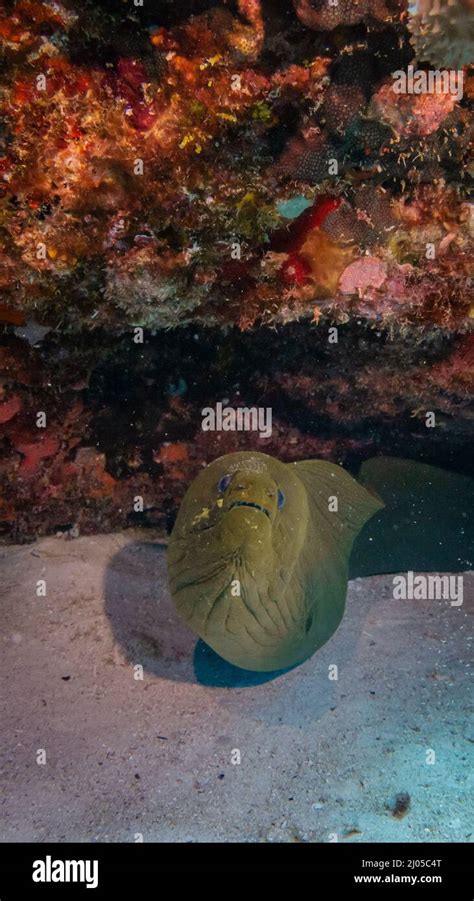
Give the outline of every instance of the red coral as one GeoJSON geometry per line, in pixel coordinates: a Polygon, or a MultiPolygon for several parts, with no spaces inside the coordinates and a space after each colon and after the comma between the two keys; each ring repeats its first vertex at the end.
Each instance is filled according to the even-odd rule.
{"type": "Polygon", "coordinates": [[[284,229],[280,229],[273,234],[271,244],[271,249],[280,252],[297,253],[304,244],[309,232],[316,228],[321,227],[327,217],[331,212],[339,207],[341,203],[341,199],[337,197],[320,196],[316,201],[313,206],[308,208],[295,219],[290,226],[284,229]]]}
{"type": "Polygon", "coordinates": [[[189,450],[188,445],[184,442],[177,442],[173,443],[164,443],[157,452],[153,453],[153,459],[164,466],[168,477],[175,480],[181,480],[185,478],[185,472],[186,468],[189,463],[189,450]]]}
{"type": "Polygon", "coordinates": [[[17,395],[13,395],[12,397],[0,404],[0,424],[7,422],[13,418],[22,408],[22,399],[17,395]]]}
{"type": "Polygon", "coordinates": [[[284,283],[290,285],[302,285],[307,281],[312,269],[305,259],[296,253],[290,253],[288,258],[279,270],[279,276],[284,283]]]}
{"type": "Polygon", "coordinates": [[[15,449],[25,456],[20,465],[19,470],[21,475],[28,477],[35,475],[44,459],[54,456],[58,451],[60,447],[60,442],[58,438],[48,433],[39,436],[38,440],[20,440],[15,442],[15,449]]]}

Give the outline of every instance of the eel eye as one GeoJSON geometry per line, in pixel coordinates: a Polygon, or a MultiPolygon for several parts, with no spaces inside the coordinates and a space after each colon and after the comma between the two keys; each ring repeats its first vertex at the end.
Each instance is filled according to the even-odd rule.
{"type": "Polygon", "coordinates": [[[285,502],[285,497],[283,492],[279,489],[278,490],[278,509],[281,511],[283,507],[285,502]]]}
{"type": "Polygon", "coordinates": [[[224,475],[220,480],[218,484],[218,492],[220,493],[224,493],[231,481],[231,476],[229,475],[224,475]]]}

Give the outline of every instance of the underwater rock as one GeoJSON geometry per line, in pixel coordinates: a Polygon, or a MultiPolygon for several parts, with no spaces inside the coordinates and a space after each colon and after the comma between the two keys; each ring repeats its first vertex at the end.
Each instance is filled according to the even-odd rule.
{"type": "Polygon", "coordinates": [[[47,326],[43,326],[39,325],[33,321],[29,321],[24,325],[17,326],[14,331],[14,332],[18,337],[26,339],[31,345],[37,345],[51,329],[47,326]]]}
{"type": "Polygon", "coordinates": [[[394,818],[401,819],[408,813],[411,805],[411,799],[409,794],[406,790],[398,793],[389,805],[389,808],[394,818]]]}
{"type": "MultiPolygon", "coordinates": [[[[374,452],[375,434],[366,435],[369,396],[375,431],[386,452],[394,451],[384,429],[393,428],[394,444],[421,428],[423,409],[434,409],[443,424],[424,444],[437,457],[443,429],[460,442],[470,425],[467,398],[471,389],[472,257],[473,226],[470,104],[474,87],[466,69],[462,99],[449,92],[394,93],[394,73],[413,64],[411,31],[429,28],[396,0],[266,4],[251,0],[234,3],[131,5],[13,0],[0,13],[3,57],[0,90],[0,290],[0,474],[4,533],[22,538],[75,521],[83,533],[137,523],[168,528],[186,485],[213,454],[252,449],[252,435],[202,434],[199,410],[215,402],[217,380],[236,404],[253,403],[256,393],[275,409],[272,435],[261,448],[285,461],[305,455],[347,461],[354,454],[374,452]],[[363,346],[327,349],[329,329],[362,331],[373,353],[368,360],[363,346]],[[48,423],[40,439],[35,417],[44,408],[48,423]],[[176,367],[184,346],[184,368],[176,367]],[[196,372],[185,361],[196,358],[196,372]]],[[[454,34],[471,16],[467,2],[431,4],[430,23],[450,14],[454,34]]],[[[419,16],[427,14],[428,4],[419,3],[419,16]]],[[[434,43],[446,40],[433,28],[434,43]]]]}
{"type": "Polygon", "coordinates": [[[22,408],[22,399],[17,395],[12,395],[9,399],[3,400],[0,404],[0,424],[10,421],[22,408]]]}
{"type": "MultiPolygon", "coordinates": [[[[184,329],[149,335],[143,345],[135,344],[129,334],[119,339],[99,329],[95,336],[66,336],[51,332],[38,347],[12,337],[0,350],[2,393],[0,400],[0,451],[1,535],[19,540],[56,532],[58,524],[75,521],[83,534],[133,525],[154,526],[164,534],[171,525],[184,491],[205,463],[222,454],[257,449],[287,462],[315,458],[347,464],[381,453],[403,456],[408,445],[414,456],[442,466],[449,436],[449,459],[454,468],[466,467],[464,445],[473,427],[471,406],[474,387],[474,335],[414,327],[399,334],[395,320],[391,331],[339,323],[335,335],[321,324],[294,323],[272,332],[268,343],[268,329],[223,334],[218,328],[184,329]],[[251,431],[202,431],[202,410],[224,399],[232,408],[262,406],[273,410],[271,436],[262,438],[251,431]],[[46,430],[36,428],[37,410],[46,412],[46,430]],[[426,428],[426,411],[435,411],[436,427],[426,428]]],[[[379,308],[378,292],[368,288],[363,297],[341,294],[341,304],[379,308]]],[[[402,305],[410,273],[388,274],[395,301],[402,305]]],[[[443,315],[436,283],[431,297],[417,295],[418,304],[430,303],[430,315],[443,315]]]]}
{"type": "Polygon", "coordinates": [[[364,91],[358,84],[336,84],[332,83],[325,94],[324,102],[321,107],[321,120],[330,132],[342,136],[349,125],[354,119],[365,111],[367,104],[367,99],[364,91]]]}
{"type": "MultiPolygon", "coordinates": [[[[65,321],[70,329],[106,327],[118,333],[129,327],[168,328],[194,321],[251,326],[313,316],[314,303],[336,291],[337,277],[305,279],[305,263],[298,262],[293,283],[284,269],[260,264],[286,220],[285,206],[294,195],[314,203],[326,195],[343,200],[346,212],[360,191],[413,201],[419,183],[439,183],[438,209],[442,212],[456,194],[459,213],[467,191],[469,124],[464,102],[449,94],[413,96],[393,93],[393,73],[410,62],[406,16],[399,2],[294,3],[299,22],[256,2],[241,2],[237,12],[218,4],[204,12],[169,15],[165,25],[145,9],[133,11],[133,41],[125,13],[69,1],[67,7],[15,2],[12,15],[0,19],[6,51],[0,105],[4,123],[0,135],[0,187],[4,241],[0,279],[4,294],[0,316],[4,323],[20,326],[33,319],[39,328],[52,328],[65,321]],[[238,253],[240,279],[225,276],[238,253]]],[[[384,229],[375,235],[359,216],[350,239],[363,252],[379,244],[384,257],[397,256],[398,245],[384,229]]],[[[454,272],[464,251],[457,239],[450,249],[454,272]]],[[[335,259],[340,245],[335,216],[331,234],[335,259]]],[[[394,302],[388,293],[379,307],[383,319],[394,302]]],[[[420,278],[428,277],[424,266],[411,259],[420,278]]],[[[354,313],[377,319],[375,312],[365,307],[354,313]]],[[[416,228],[403,239],[416,244],[416,228]]]]}
{"type": "Polygon", "coordinates": [[[382,86],[377,93],[373,95],[371,102],[371,108],[376,115],[392,126],[396,134],[402,138],[415,135],[426,136],[438,130],[442,124],[453,111],[456,105],[456,94],[447,87],[434,93],[406,94],[395,94],[393,88],[394,83],[392,79],[382,86]]]}
{"type": "Polygon", "coordinates": [[[333,3],[322,0],[293,0],[297,15],[307,27],[317,30],[331,30],[340,25],[355,25],[363,21],[368,21],[372,18],[384,21],[391,20],[390,3],[385,3],[385,0],[362,0],[362,2],[354,2],[354,0],[339,0],[333,3]]]}

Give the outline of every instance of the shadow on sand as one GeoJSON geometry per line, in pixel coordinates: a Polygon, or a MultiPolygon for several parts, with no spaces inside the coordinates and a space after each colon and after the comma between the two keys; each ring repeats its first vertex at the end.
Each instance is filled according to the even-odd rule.
{"type": "Polygon", "coordinates": [[[196,641],[196,637],[179,619],[170,599],[167,583],[166,552],[164,547],[151,541],[135,541],[120,549],[111,560],[105,575],[105,611],[110,623],[114,637],[131,663],[142,665],[145,672],[173,681],[198,683],[212,687],[238,688],[256,686],[271,681],[288,670],[264,673],[243,670],[225,661],[201,640],[196,641]]]}

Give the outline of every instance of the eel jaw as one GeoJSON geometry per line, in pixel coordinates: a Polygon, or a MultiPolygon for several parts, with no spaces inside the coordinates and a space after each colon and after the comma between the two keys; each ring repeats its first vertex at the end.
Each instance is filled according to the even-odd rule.
{"type": "Polygon", "coordinates": [[[270,518],[270,513],[266,508],[259,504],[255,502],[240,500],[236,500],[238,501],[233,501],[230,505],[228,509],[230,510],[236,507],[241,507],[243,506],[253,508],[258,510],[266,515],[269,520],[270,518]]]}

